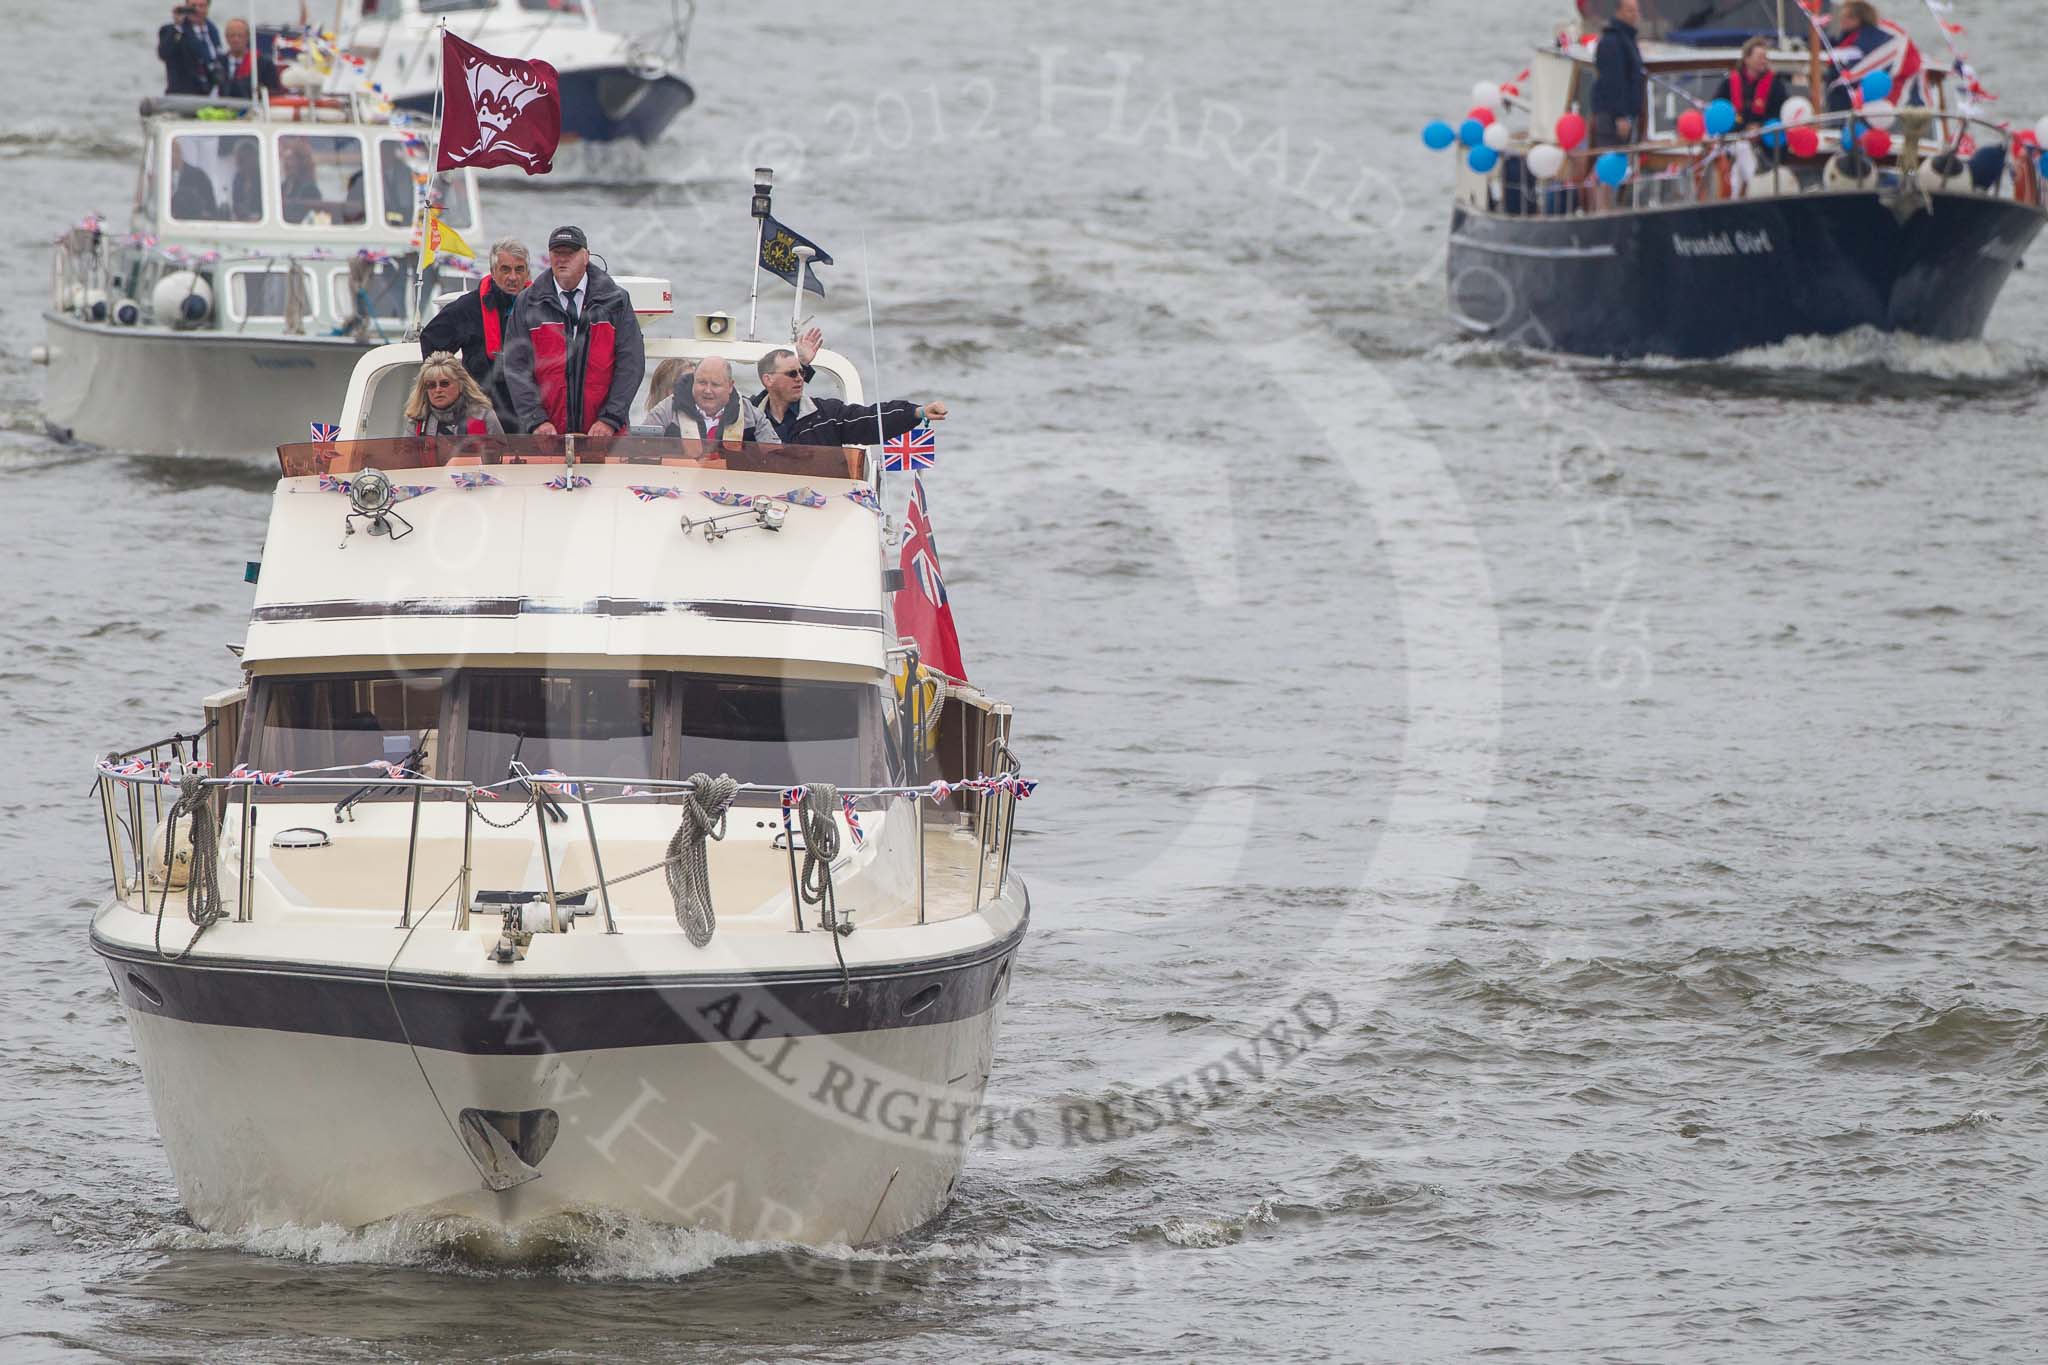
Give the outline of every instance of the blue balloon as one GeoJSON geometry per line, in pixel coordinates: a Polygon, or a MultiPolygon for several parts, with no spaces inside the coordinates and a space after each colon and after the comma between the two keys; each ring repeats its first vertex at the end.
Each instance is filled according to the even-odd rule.
{"type": "Polygon", "coordinates": [[[1482,146],[1486,129],[1484,124],[1476,119],[1467,119],[1461,124],[1458,135],[1460,140],[1467,148],[1476,148],[1482,146]]]}
{"type": "Polygon", "coordinates": [[[1786,142],[1784,126],[1781,122],[1773,121],[1765,125],[1762,131],[1761,139],[1764,145],[1775,150],[1783,147],[1786,142]]]}
{"type": "Polygon", "coordinates": [[[1426,125],[1422,132],[1422,138],[1426,146],[1435,151],[1441,151],[1450,147],[1457,139],[1456,131],[1446,122],[1437,120],[1426,125]]]}
{"type": "Polygon", "coordinates": [[[1618,187],[1628,179],[1630,174],[1629,160],[1626,154],[1619,152],[1607,152],[1596,161],[1596,173],[1601,182],[1611,187],[1618,187]]]}
{"type": "Polygon", "coordinates": [[[1499,154],[1491,148],[1482,145],[1472,149],[1468,154],[1467,163],[1472,170],[1481,174],[1490,173],[1500,160],[1499,154]]]}
{"type": "Polygon", "coordinates": [[[1894,90],[1894,79],[1888,71],[1878,70],[1866,77],[1862,83],[1862,92],[1867,102],[1888,99],[1894,90]]]}
{"type": "Polygon", "coordinates": [[[1705,112],[1706,127],[1710,135],[1717,137],[1725,136],[1736,128],[1739,121],[1737,112],[1733,104],[1724,99],[1717,99],[1708,105],[1705,112]]]}

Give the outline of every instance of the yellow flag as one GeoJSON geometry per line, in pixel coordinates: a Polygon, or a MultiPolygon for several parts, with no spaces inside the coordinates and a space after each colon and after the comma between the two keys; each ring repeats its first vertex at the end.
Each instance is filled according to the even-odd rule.
{"type": "Polygon", "coordinates": [[[438,208],[430,208],[422,249],[421,268],[431,265],[438,255],[445,254],[475,260],[475,253],[455,229],[441,221],[438,208]]]}

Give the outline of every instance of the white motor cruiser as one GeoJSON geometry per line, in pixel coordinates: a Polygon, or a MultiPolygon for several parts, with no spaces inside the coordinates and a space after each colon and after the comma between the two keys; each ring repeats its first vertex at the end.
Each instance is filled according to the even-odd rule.
{"type": "MultiPolygon", "coordinates": [[[[216,1231],[437,1216],[517,1256],[587,1218],[636,1217],[756,1239],[858,1244],[904,1233],[944,1208],[970,1143],[1029,901],[1008,865],[1016,802],[1031,790],[1010,752],[1010,708],[926,668],[892,629],[902,564],[866,452],[632,436],[603,444],[531,437],[387,438],[420,361],[416,344],[395,344],[359,362],[341,415],[346,441],[285,446],[238,688],[206,699],[204,726],[99,765],[114,892],[91,932],[126,1008],[169,1162],[191,1217],[216,1231]]],[[[648,361],[716,355],[748,367],[769,349],[757,343],[648,339],[648,361]]],[[[816,358],[817,390],[860,399],[856,370],[829,350],[816,358]]]]}
{"type": "Polygon", "coordinates": [[[633,38],[600,28],[592,0],[344,0],[339,44],[363,63],[356,74],[364,84],[375,82],[399,107],[430,112],[440,83],[441,29],[503,58],[546,60],[559,76],[563,138],[570,142],[653,144],[693,101],[696,93],[681,74],[694,15],[694,0],[671,0],[670,25],[658,33],[633,38]]]}
{"type": "MultiPolygon", "coordinates": [[[[143,159],[127,233],[90,217],[56,243],[46,342],[34,355],[47,368],[45,418],[54,435],[111,449],[145,453],[265,454],[338,417],[337,403],[357,362],[373,347],[403,338],[413,308],[415,196],[428,170],[428,132],[405,117],[377,114],[369,101],[348,97],[289,96],[255,102],[167,95],[142,101],[143,159]]],[[[483,250],[473,171],[438,177],[441,220],[483,250]]],[[[445,258],[428,268],[428,296],[459,272],[445,258]]]]}

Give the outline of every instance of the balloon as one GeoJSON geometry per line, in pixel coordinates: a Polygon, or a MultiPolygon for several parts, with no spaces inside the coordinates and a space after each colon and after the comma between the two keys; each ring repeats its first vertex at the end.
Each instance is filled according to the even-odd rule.
{"type": "Polygon", "coordinates": [[[1445,150],[1457,141],[1457,133],[1447,122],[1436,120],[1426,125],[1422,132],[1422,138],[1426,146],[1435,151],[1445,150]]]}
{"type": "Polygon", "coordinates": [[[1601,156],[1596,163],[1596,174],[1603,183],[1611,187],[1618,187],[1628,179],[1630,172],[1629,158],[1621,152],[1608,152],[1601,156]]]}
{"type": "Polygon", "coordinates": [[[1864,118],[1871,127],[1882,129],[1889,129],[1894,126],[1896,107],[1890,100],[1878,100],[1866,103],[1863,112],[1864,118]]]}
{"type": "Polygon", "coordinates": [[[1765,146],[1774,149],[1783,147],[1786,141],[1785,128],[1782,123],[1774,121],[1765,125],[1761,134],[1761,140],[1765,146]]]}
{"type": "Polygon", "coordinates": [[[1708,132],[1715,137],[1725,136],[1736,128],[1739,120],[1735,107],[1727,100],[1717,99],[1708,105],[1705,114],[1705,123],[1708,132]]]}
{"type": "Polygon", "coordinates": [[[1879,70],[1873,72],[1863,80],[1861,90],[1866,101],[1887,100],[1894,90],[1894,79],[1888,71],[1879,70]]]}
{"type": "Polygon", "coordinates": [[[1781,110],[1781,117],[1784,123],[1789,126],[1807,122],[1814,116],[1814,107],[1810,101],[1804,97],[1793,97],[1786,100],[1781,110]]]}
{"type": "Polygon", "coordinates": [[[1491,173],[1500,160],[1499,153],[1489,147],[1482,145],[1472,149],[1468,154],[1467,163],[1472,170],[1481,174],[1491,173]]]}
{"type": "Polygon", "coordinates": [[[1511,136],[1506,126],[1498,122],[1486,128],[1483,140],[1485,146],[1496,152],[1505,152],[1511,141],[1511,136]]]}
{"type": "Polygon", "coordinates": [[[1686,142],[1699,142],[1704,140],[1706,133],[1706,120],[1703,114],[1696,110],[1687,110],[1679,115],[1676,126],[1679,137],[1686,142]]]}
{"type": "Polygon", "coordinates": [[[1889,133],[1880,128],[1873,127],[1866,132],[1861,141],[1862,150],[1874,160],[1888,156],[1892,149],[1892,139],[1889,133]]]}
{"type": "Polygon", "coordinates": [[[1480,123],[1485,126],[1491,126],[1496,120],[1496,114],[1491,106],[1480,105],[1469,111],[1467,117],[1480,123]]]}
{"type": "Polygon", "coordinates": [[[1467,119],[1460,126],[1458,138],[1461,143],[1468,148],[1475,148],[1482,145],[1486,129],[1485,125],[1474,119],[1467,119]]]}
{"type": "MultiPolygon", "coordinates": [[[[1555,129],[1556,142],[1563,148],[1569,150],[1578,147],[1585,139],[1588,131],[1586,119],[1578,113],[1568,112],[1558,119],[1555,129]]],[[[2043,119],[2044,126],[2048,126],[2048,119],[2043,119]]]]}
{"type": "Polygon", "coordinates": [[[1788,149],[1796,156],[1802,158],[1811,158],[1818,154],[1820,140],[1818,131],[1810,126],[1801,125],[1790,128],[1787,133],[1788,149]]]}
{"type": "Polygon", "coordinates": [[[1471,92],[1473,104],[1491,109],[1498,106],[1501,102],[1502,91],[1500,86],[1494,83],[1482,81],[1474,85],[1471,92]]]}
{"type": "Polygon", "coordinates": [[[1545,144],[1532,147],[1527,156],[1527,164],[1532,174],[1542,179],[1555,177],[1563,168],[1566,158],[1565,152],[1559,147],[1545,144]]]}

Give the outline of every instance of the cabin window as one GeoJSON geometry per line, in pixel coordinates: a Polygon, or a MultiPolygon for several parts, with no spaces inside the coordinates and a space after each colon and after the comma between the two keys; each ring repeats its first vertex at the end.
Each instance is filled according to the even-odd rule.
{"type": "Polygon", "coordinates": [[[585,777],[645,778],[658,775],[659,755],[656,703],[660,682],[652,675],[595,671],[557,674],[471,672],[467,682],[467,723],[462,763],[464,779],[483,785],[503,781],[514,758],[533,771],[548,769],[585,777]]]}
{"type": "Polygon", "coordinates": [[[364,151],[361,139],[354,135],[284,134],[277,138],[277,163],[282,211],[285,222],[309,226],[357,226],[365,223],[364,151]]]}
{"type": "Polygon", "coordinates": [[[546,12],[579,17],[585,13],[580,0],[520,0],[520,8],[530,12],[546,12]]]}
{"type": "MultiPolygon", "coordinates": [[[[229,317],[238,320],[283,320],[286,316],[291,276],[285,268],[241,270],[231,274],[229,317]]],[[[312,274],[303,268],[297,270],[302,292],[302,312],[310,317],[317,308],[317,294],[312,274]]]]}
{"type": "MultiPolygon", "coordinates": [[[[336,315],[345,319],[360,314],[373,319],[403,319],[410,316],[412,274],[395,261],[383,261],[374,265],[363,288],[361,299],[351,296],[349,271],[343,269],[333,277],[333,290],[336,315]]],[[[432,298],[435,270],[429,270],[428,298],[432,298]]]]}
{"type": "Polygon", "coordinates": [[[229,222],[258,222],[264,217],[260,143],[256,136],[245,134],[182,134],[170,139],[170,218],[186,221],[229,222]]]}
{"type": "Polygon", "coordinates": [[[783,786],[818,781],[851,786],[884,784],[889,770],[877,690],[856,684],[772,679],[728,679],[687,676],[679,679],[680,773],[728,773],[743,782],[783,786]]]}
{"type": "Polygon", "coordinates": [[[419,0],[419,11],[423,14],[445,14],[494,10],[499,7],[499,0],[419,0]]]}
{"type": "MultiPolygon", "coordinates": [[[[288,770],[305,775],[308,770],[367,764],[381,759],[401,764],[418,745],[426,746],[429,773],[440,733],[443,682],[440,676],[387,674],[349,677],[257,679],[250,712],[253,729],[248,750],[252,767],[269,772],[288,770]]],[[[311,799],[302,788],[259,788],[259,800],[311,799]]],[[[361,786],[363,775],[350,773],[335,776],[337,786],[361,786]]]]}

